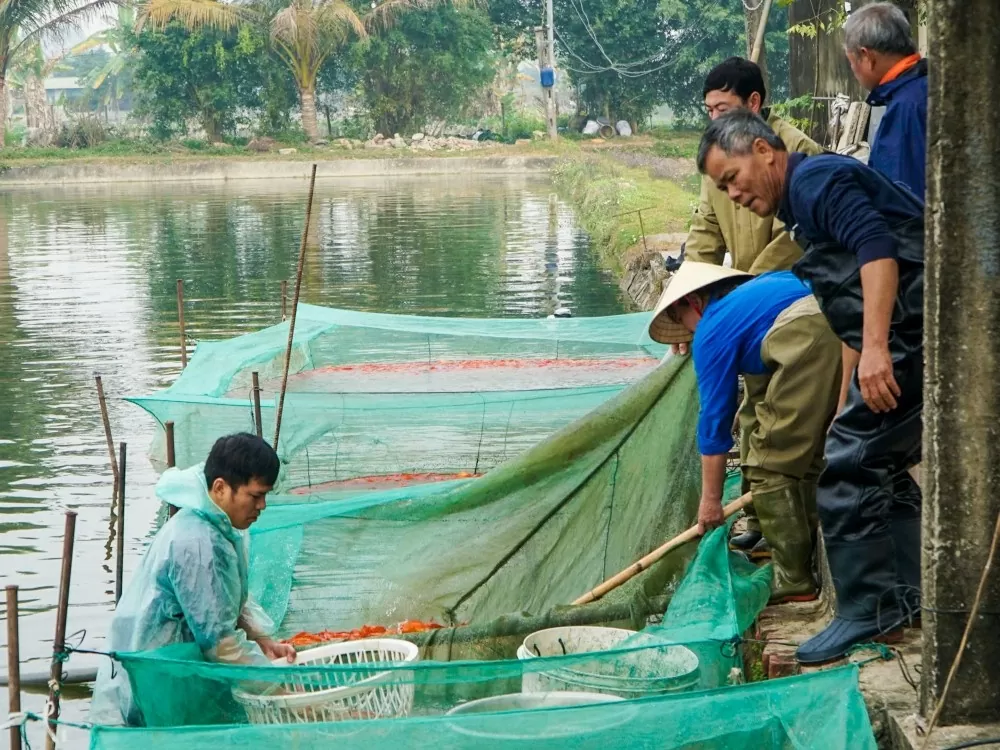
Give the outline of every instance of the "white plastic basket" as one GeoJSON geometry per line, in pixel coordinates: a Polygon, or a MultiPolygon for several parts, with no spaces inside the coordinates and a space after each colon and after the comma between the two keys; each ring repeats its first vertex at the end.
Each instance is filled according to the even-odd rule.
{"type": "MultiPolygon", "coordinates": [[[[245,709],[252,724],[288,724],[399,717],[408,715],[412,707],[414,693],[412,671],[379,669],[387,665],[418,661],[419,647],[406,641],[391,639],[368,639],[358,641],[333,644],[299,652],[297,664],[303,669],[280,685],[273,685],[261,692],[238,688],[233,689],[233,696],[245,709]],[[371,665],[369,669],[359,669],[348,672],[307,670],[309,665],[326,666],[371,665]]],[[[282,658],[273,662],[275,666],[290,667],[282,658]]]]}
{"type": "Polygon", "coordinates": [[[667,693],[689,689],[697,685],[700,675],[698,658],[694,652],[682,645],[664,644],[647,635],[624,629],[587,626],[572,626],[543,630],[530,634],[518,649],[517,656],[522,661],[561,655],[595,653],[626,648],[656,647],[619,655],[613,661],[603,658],[594,662],[583,662],[568,666],[555,666],[542,670],[525,671],[522,678],[522,691],[531,693],[563,690],[593,692],[630,698],[667,693]]]}

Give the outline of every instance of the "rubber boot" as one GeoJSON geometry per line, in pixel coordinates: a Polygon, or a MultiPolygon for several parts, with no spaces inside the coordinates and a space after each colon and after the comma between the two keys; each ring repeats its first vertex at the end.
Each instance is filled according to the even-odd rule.
{"type": "Polygon", "coordinates": [[[772,558],[772,550],[767,538],[763,537],[753,546],[748,555],[749,559],[756,562],[757,561],[768,560],[772,558]]]}
{"type": "Polygon", "coordinates": [[[799,646],[795,656],[802,665],[820,664],[843,658],[853,646],[870,641],[893,641],[906,617],[898,607],[896,595],[897,577],[894,545],[891,535],[884,534],[850,542],[826,539],[826,550],[836,589],[836,615],[825,629],[799,646]]]}
{"type": "Polygon", "coordinates": [[[817,582],[818,587],[821,587],[822,574],[819,568],[819,520],[817,502],[817,478],[799,480],[799,488],[811,534],[812,542],[812,570],[814,578],[817,582]]]}
{"type": "Polygon", "coordinates": [[[796,601],[809,601],[817,599],[817,591],[812,572],[812,538],[798,482],[793,481],[773,489],[754,493],[754,498],[765,538],[769,541],[772,554],[773,574],[770,605],[796,601]]]}
{"type": "Polygon", "coordinates": [[[890,532],[894,540],[899,588],[897,594],[899,606],[911,627],[921,627],[921,561],[920,557],[921,519],[917,517],[893,518],[890,523],[890,532]]]}
{"type": "MultiPolygon", "coordinates": [[[[762,539],[762,535],[760,523],[753,505],[749,504],[745,507],[744,512],[746,519],[746,530],[742,533],[731,537],[729,541],[729,549],[749,555],[752,550],[762,539]]],[[[744,475],[741,482],[741,495],[750,491],[750,484],[744,475]]]]}
{"type": "Polygon", "coordinates": [[[740,534],[732,537],[729,541],[729,546],[731,550],[745,553],[750,553],[753,549],[763,538],[762,531],[748,528],[747,530],[740,534]]]}

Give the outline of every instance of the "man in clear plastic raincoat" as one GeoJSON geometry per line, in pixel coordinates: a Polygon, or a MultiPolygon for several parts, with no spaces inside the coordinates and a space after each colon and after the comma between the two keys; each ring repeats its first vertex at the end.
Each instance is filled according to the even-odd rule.
{"type": "MultiPolygon", "coordinates": [[[[157,498],[180,509],[157,533],[136,573],[124,591],[113,618],[107,644],[111,652],[146,651],[181,642],[195,642],[207,660],[226,663],[265,664],[282,656],[294,662],[294,650],[267,637],[274,624],[248,596],[248,552],[246,531],[264,509],[266,495],[277,479],[280,462],[274,450],[258,436],[242,433],[220,438],[214,445],[205,463],[185,469],[167,469],[156,486],[157,498]]],[[[127,675],[119,663],[108,661],[101,668],[96,681],[90,717],[94,723],[143,726],[143,718],[133,699],[127,675]]]]}

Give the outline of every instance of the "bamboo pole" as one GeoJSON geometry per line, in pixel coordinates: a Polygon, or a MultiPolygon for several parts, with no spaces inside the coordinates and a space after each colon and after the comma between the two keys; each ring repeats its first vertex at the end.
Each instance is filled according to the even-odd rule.
{"type": "Polygon", "coordinates": [[[126,458],[127,446],[125,442],[120,442],[120,479],[118,497],[117,516],[116,551],[116,572],[115,597],[116,605],[120,600],[123,588],[124,541],[125,525],[125,500],[126,458]]]}
{"type": "Polygon", "coordinates": [[[73,511],[67,511],[65,515],[65,525],[60,582],[52,660],[50,669],[49,698],[50,709],[46,745],[47,750],[54,750],[56,725],[60,712],[60,694],[68,610],[76,518],[77,514],[73,511]]]}
{"type": "Polygon", "coordinates": [[[187,355],[184,312],[184,284],[183,279],[177,279],[176,283],[177,287],[177,302],[180,342],[180,348],[182,369],[186,367],[187,363],[187,355]]]}
{"type": "MultiPolygon", "coordinates": [[[[19,640],[18,586],[9,584],[6,589],[7,647],[8,681],[9,714],[14,715],[21,713],[21,695],[19,640]]],[[[21,750],[21,727],[12,725],[9,730],[9,740],[10,750],[21,750]]]]}
{"type": "Polygon", "coordinates": [[[254,418],[256,433],[259,438],[263,437],[262,419],[261,412],[260,388],[259,383],[259,373],[255,371],[252,374],[252,382],[254,418]]]}
{"type": "Polygon", "coordinates": [[[285,356],[283,375],[276,412],[275,434],[272,446],[277,452],[279,442],[280,430],[283,408],[288,379],[298,305],[300,296],[305,255],[312,209],[317,165],[313,163],[311,174],[309,192],[307,202],[305,221],[301,240],[291,314],[288,338],[285,356]]]}
{"type": "Polygon", "coordinates": [[[772,0],[764,0],[760,18],[755,35],[754,43],[751,51],[750,62],[758,63],[760,56],[763,47],[766,28],[772,4],[772,0]]]}
{"type": "Polygon", "coordinates": [[[286,319],[287,294],[288,284],[288,280],[283,280],[280,282],[281,288],[281,320],[283,323],[286,319]]]}
{"type": "MultiPolygon", "coordinates": [[[[573,601],[573,605],[586,604],[597,600],[653,565],[667,554],[699,536],[697,524],[670,540],[631,565],[605,581],[589,592],[573,601]]],[[[724,518],[728,518],[743,508],[751,502],[751,493],[747,493],[725,506],[724,511],[724,518]]]]}
{"type": "MultiPolygon", "coordinates": [[[[175,435],[174,422],[169,420],[164,423],[165,430],[166,456],[167,468],[173,468],[176,464],[175,441],[175,435]]],[[[178,511],[178,507],[168,503],[168,512],[167,510],[168,519],[173,517],[178,511]]]]}
{"type": "Polygon", "coordinates": [[[117,497],[119,476],[118,475],[118,466],[114,446],[106,400],[101,375],[95,372],[94,374],[105,435],[113,474],[114,486],[113,502],[117,497]]]}

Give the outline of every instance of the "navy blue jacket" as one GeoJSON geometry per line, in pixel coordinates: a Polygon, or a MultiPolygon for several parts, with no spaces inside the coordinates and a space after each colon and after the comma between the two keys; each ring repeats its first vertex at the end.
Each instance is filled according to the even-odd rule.
{"type": "Polygon", "coordinates": [[[890,348],[895,360],[919,355],[922,343],[923,299],[923,203],[907,189],[889,181],[886,176],[850,157],[828,153],[808,157],[800,153],[789,154],[784,194],[776,216],[790,228],[792,236],[804,249],[804,255],[791,270],[809,284],[834,332],[850,347],[860,352],[862,346],[863,294],[860,279],[860,266],[875,260],[892,257],[899,266],[899,289],[891,330],[890,348]]]}
{"type": "Polygon", "coordinates": [[[872,90],[867,99],[870,106],[885,106],[886,110],[871,144],[869,165],[888,177],[891,181],[903,184],[923,201],[925,193],[926,144],[928,84],[926,60],[920,60],[917,64],[907,70],[894,80],[878,86],[872,90]]]}

